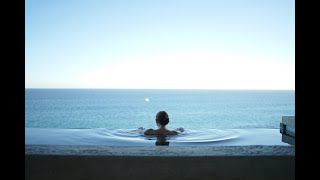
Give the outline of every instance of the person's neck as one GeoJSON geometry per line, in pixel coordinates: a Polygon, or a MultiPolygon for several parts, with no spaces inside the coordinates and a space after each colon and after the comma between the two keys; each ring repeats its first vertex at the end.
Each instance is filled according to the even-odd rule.
{"type": "Polygon", "coordinates": [[[160,124],[159,130],[167,130],[165,126],[161,125],[160,124]]]}

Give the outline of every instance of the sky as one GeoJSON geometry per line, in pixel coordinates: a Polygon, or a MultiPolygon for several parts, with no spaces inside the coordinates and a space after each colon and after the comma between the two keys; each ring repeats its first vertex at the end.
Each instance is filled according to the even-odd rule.
{"type": "Polygon", "coordinates": [[[122,0],[26,0],[25,29],[25,88],[109,88],[142,89],[253,89],[276,90],[295,90],[295,13],[294,0],[122,0]]]}

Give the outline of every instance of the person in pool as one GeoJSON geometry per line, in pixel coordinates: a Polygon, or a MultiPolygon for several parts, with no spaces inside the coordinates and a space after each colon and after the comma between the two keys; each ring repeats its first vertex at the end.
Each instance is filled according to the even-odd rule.
{"type": "MultiPolygon", "coordinates": [[[[151,129],[147,129],[144,133],[146,135],[177,135],[178,133],[177,131],[171,130],[166,129],[166,125],[169,123],[169,118],[168,114],[164,111],[161,111],[156,114],[156,120],[155,118],[156,123],[159,128],[156,130],[151,129]]],[[[183,130],[183,128],[178,129],[182,132],[183,130]]]]}

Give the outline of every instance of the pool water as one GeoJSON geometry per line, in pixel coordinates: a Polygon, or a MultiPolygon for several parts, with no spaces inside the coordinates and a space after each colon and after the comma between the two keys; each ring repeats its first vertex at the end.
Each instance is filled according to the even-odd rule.
{"type": "Polygon", "coordinates": [[[199,130],[185,129],[177,135],[158,136],[156,135],[144,135],[145,128],[141,128],[134,129],[108,129],[102,128],[80,129],[60,129],[38,128],[26,128],[25,144],[41,144],[64,145],[98,145],[121,146],[159,146],[163,145],[170,146],[184,146],[195,145],[214,146],[255,145],[289,145],[281,141],[281,135],[278,129],[211,129],[199,130]]]}

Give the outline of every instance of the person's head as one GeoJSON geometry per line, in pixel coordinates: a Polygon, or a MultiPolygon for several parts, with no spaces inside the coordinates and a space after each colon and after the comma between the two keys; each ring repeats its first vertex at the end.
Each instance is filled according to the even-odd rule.
{"type": "Polygon", "coordinates": [[[169,118],[168,114],[164,111],[161,111],[157,113],[156,117],[156,121],[157,125],[161,125],[164,126],[168,124],[169,122],[169,118]]]}

